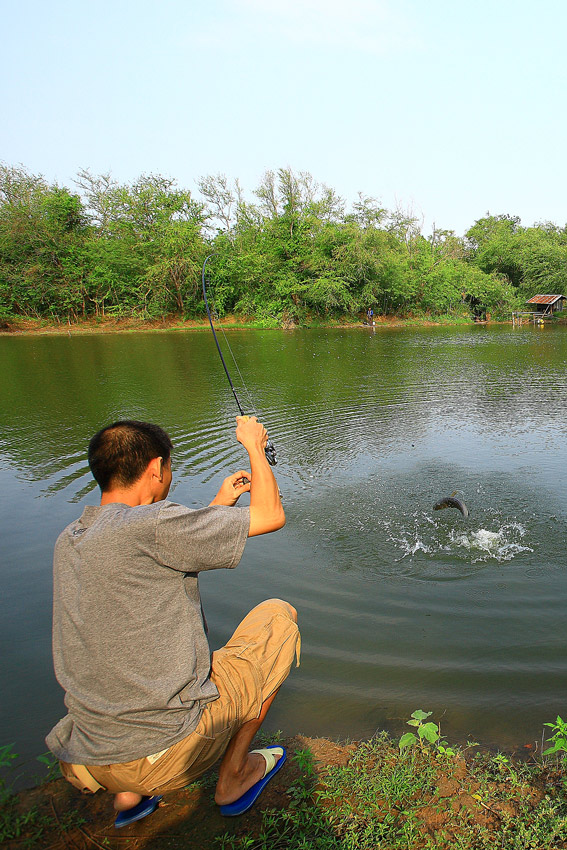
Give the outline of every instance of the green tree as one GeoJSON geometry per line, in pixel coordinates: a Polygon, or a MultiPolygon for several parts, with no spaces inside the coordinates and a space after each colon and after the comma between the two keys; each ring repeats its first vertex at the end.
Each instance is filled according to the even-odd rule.
{"type": "Polygon", "coordinates": [[[484,218],[477,221],[466,233],[466,238],[471,257],[476,265],[484,272],[502,274],[506,276],[514,286],[518,286],[522,281],[523,273],[522,266],[516,253],[516,237],[520,230],[520,218],[507,215],[497,215],[484,218]]]}
{"type": "Polygon", "coordinates": [[[25,170],[2,165],[0,169],[0,291],[5,311],[31,315],[76,316],[83,295],[84,277],[81,254],[86,232],[86,223],[80,198],[57,184],[49,186],[42,177],[28,174],[25,170]]]}

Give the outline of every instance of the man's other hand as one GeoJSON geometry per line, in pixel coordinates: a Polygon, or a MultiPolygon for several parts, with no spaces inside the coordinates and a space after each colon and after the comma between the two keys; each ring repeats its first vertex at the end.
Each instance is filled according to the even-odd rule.
{"type": "Polygon", "coordinates": [[[217,505],[234,506],[242,494],[250,491],[251,472],[240,470],[235,473],[225,478],[215,498],[210,504],[217,505]]]}

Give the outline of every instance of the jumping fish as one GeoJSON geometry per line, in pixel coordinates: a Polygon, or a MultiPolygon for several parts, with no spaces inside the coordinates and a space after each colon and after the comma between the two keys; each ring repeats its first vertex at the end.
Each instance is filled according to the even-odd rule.
{"type": "Polygon", "coordinates": [[[455,497],[457,491],[454,491],[451,495],[440,500],[433,505],[433,510],[439,510],[450,507],[457,508],[461,512],[464,517],[468,517],[469,511],[467,507],[463,501],[455,497]]]}

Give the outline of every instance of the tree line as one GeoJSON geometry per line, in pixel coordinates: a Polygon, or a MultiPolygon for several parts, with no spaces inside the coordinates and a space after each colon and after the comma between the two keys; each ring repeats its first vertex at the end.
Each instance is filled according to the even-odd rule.
{"type": "Polygon", "coordinates": [[[360,317],[370,306],[376,315],[419,316],[467,316],[505,318],[535,293],[567,294],[567,229],[548,222],[525,228],[516,216],[490,214],[474,223],[464,236],[435,228],[426,238],[416,217],[401,210],[386,210],[374,199],[361,193],[349,209],[333,189],[317,183],[310,174],[285,168],[265,173],[251,200],[247,200],[238,181],[231,182],[223,175],[211,175],[197,180],[198,193],[181,188],[174,179],[152,174],[121,184],[109,174],[96,175],[81,169],[70,189],[20,167],[0,164],[0,321],[23,317],[73,321],[94,316],[158,318],[174,314],[190,318],[204,315],[200,270],[206,255],[215,254],[208,266],[208,287],[217,315],[236,314],[266,325],[301,324],[312,318],[360,317]]]}

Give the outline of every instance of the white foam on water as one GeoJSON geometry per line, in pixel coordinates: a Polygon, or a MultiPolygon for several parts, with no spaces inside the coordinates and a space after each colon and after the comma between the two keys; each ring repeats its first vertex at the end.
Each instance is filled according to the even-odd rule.
{"type": "Polygon", "coordinates": [[[465,533],[451,533],[451,542],[458,546],[466,549],[475,555],[472,563],[492,558],[499,561],[509,561],[517,554],[527,551],[532,552],[533,548],[519,542],[526,535],[526,528],[519,523],[515,522],[502,525],[496,532],[483,528],[465,533]]]}
{"type": "Polygon", "coordinates": [[[476,563],[494,560],[499,562],[508,561],[523,552],[532,552],[533,548],[522,542],[526,534],[526,528],[518,522],[505,523],[496,530],[484,528],[473,530],[451,529],[447,535],[446,529],[431,521],[429,517],[424,516],[425,523],[418,520],[413,529],[393,529],[390,522],[383,524],[390,540],[402,554],[399,560],[412,557],[418,553],[429,555],[441,553],[445,556],[452,553],[461,559],[470,553],[470,563],[476,563]]]}
{"type": "Polygon", "coordinates": [[[410,540],[405,534],[400,537],[389,537],[390,541],[396,544],[402,551],[402,559],[406,557],[415,555],[417,552],[421,551],[427,554],[431,553],[434,550],[421,539],[417,533],[414,540],[410,540]]]}

